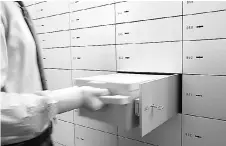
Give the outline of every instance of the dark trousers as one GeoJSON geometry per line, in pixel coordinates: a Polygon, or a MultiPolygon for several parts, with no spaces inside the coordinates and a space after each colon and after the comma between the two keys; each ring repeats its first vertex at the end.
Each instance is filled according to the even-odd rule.
{"type": "Polygon", "coordinates": [[[52,130],[52,122],[49,127],[42,133],[38,136],[30,140],[18,143],[7,145],[3,145],[6,146],[53,146],[53,143],[51,138],[52,130]]]}

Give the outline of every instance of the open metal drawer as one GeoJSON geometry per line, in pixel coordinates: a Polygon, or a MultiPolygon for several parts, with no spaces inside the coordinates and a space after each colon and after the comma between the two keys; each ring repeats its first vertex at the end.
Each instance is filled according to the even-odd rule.
{"type": "Polygon", "coordinates": [[[117,73],[115,74],[104,75],[81,78],[76,78],[76,86],[90,86],[100,88],[106,88],[110,90],[111,94],[110,96],[104,96],[100,97],[102,101],[108,104],[105,107],[99,110],[94,112],[84,109],[80,109],[80,115],[101,121],[102,121],[118,126],[127,130],[140,126],[141,130],[141,137],[147,134],[177,114],[179,109],[179,82],[179,75],[149,75],[131,74],[117,73]]]}

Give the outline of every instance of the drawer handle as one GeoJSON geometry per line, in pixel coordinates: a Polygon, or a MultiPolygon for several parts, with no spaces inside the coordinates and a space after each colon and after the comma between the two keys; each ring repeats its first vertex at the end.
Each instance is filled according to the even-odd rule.
{"type": "Polygon", "coordinates": [[[77,137],[76,138],[76,139],[85,140],[83,138],[77,137]]]}
{"type": "Polygon", "coordinates": [[[80,57],[73,57],[73,60],[80,59],[82,58],[80,57]]]}
{"type": "Polygon", "coordinates": [[[196,28],[200,28],[205,27],[203,25],[200,25],[196,26],[196,28]]]}
{"type": "Polygon", "coordinates": [[[101,101],[105,103],[106,104],[110,104],[121,105],[125,105],[131,103],[131,102],[133,99],[129,96],[115,95],[111,95],[113,96],[101,96],[99,97],[101,101]]]}
{"type": "Polygon", "coordinates": [[[201,136],[195,135],[196,138],[203,138],[201,136]]]}
{"type": "Polygon", "coordinates": [[[70,20],[72,21],[70,22],[76,22],[74,21],[76,20],[77,21],[81,20],[80,19],[76,19],[75,20],[70,20]]]}
{"type": "Polygon", "coordinates": [[[130,59],[130,57],[126,56],[128,57],[125,57],[119,56],[119,59],[130,59]]]}
{"type": "Polygon", "coordinates": [[[203,56],[196,56],[197,59],[203,59],[203,56]]]}
{"type": "Polygon", "coordinates": [[[202,95],[200,94],[196,94],[196,97],[202,97],[202,95]]]}
{"type": "Polygon", "coordinates": [[[39,12],[43,11],[43,9],[42,9],[38,10],[36,11],[39,12]]]}
{"type": "Polygon", "coordinates": [[[126,32],[122,33],[118,33],[118,36],[121,36],[131,34],[129,32],[126,32]]]}
{"type": "MultiPolygon", "coordinates": [[[[123,12],[119,12],[116,14],[121,15],[123,14],[123,12]]],[[[128,13],[129,11],[130,10],[125,10],[124,13],[128,13]]]]}
{"type": "Polygon", "coordinates": [[[37,25],[37,27],[43,27],[45,25],[37,25]]]}
{"type": "Polygon", "coordinates": [[[72,39],[76,39],[74,38],[78,39],[81,37],[72,37],[72,39]]]}
{"type": "Polygon", "coordinates": [[[45,59],[47,58],[42,58],[45,59]]]}
{"type": "Polygon", "coordinates": [[[47,40],[43,40],[41,41],[45,41],[47,40]]]}

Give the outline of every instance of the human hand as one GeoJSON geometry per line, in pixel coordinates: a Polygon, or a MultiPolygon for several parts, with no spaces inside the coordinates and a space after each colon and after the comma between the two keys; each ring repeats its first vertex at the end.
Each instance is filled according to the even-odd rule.
{"type": "Polygon", "coordinates": [[[84,99],[83,106],[86,108],[93,110],[97,110],[101,109],[104,105],[104,104],[99,97],[101,96],[105,96],[110,94],[109,90],[108,89],[104,89],[96,88],[88,86],[82,86],[81,88],[80,86],[82,93],[82,95],[84,99]]]}
{"type": "Polygon", "coordinates": [[[74,86],[72,87],[66,88],[50,91],[43,91],[34,93],[37,95],[44,96],[45,96],[48,98],[55,100],[57,103],[57,113],[60,114],[71,110],[76,109],[83,107],[92,110],[98,110],[104,106],[104,104],[100,99],[99,97],[101,96],[108,95],[109,93],[108,89],[103,89],[86,86],[80,87],[74,86]]]}

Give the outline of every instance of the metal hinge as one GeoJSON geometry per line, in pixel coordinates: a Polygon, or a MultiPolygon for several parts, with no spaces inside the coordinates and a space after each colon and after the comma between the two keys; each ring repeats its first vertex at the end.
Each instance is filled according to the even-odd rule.
{"type": "Polygon", "coordinates": [[[139,104],[139,98],[135,99],[135,114],[136,116],[140,116],[140,114],[139,107],[140,109],[139,104]]]}

